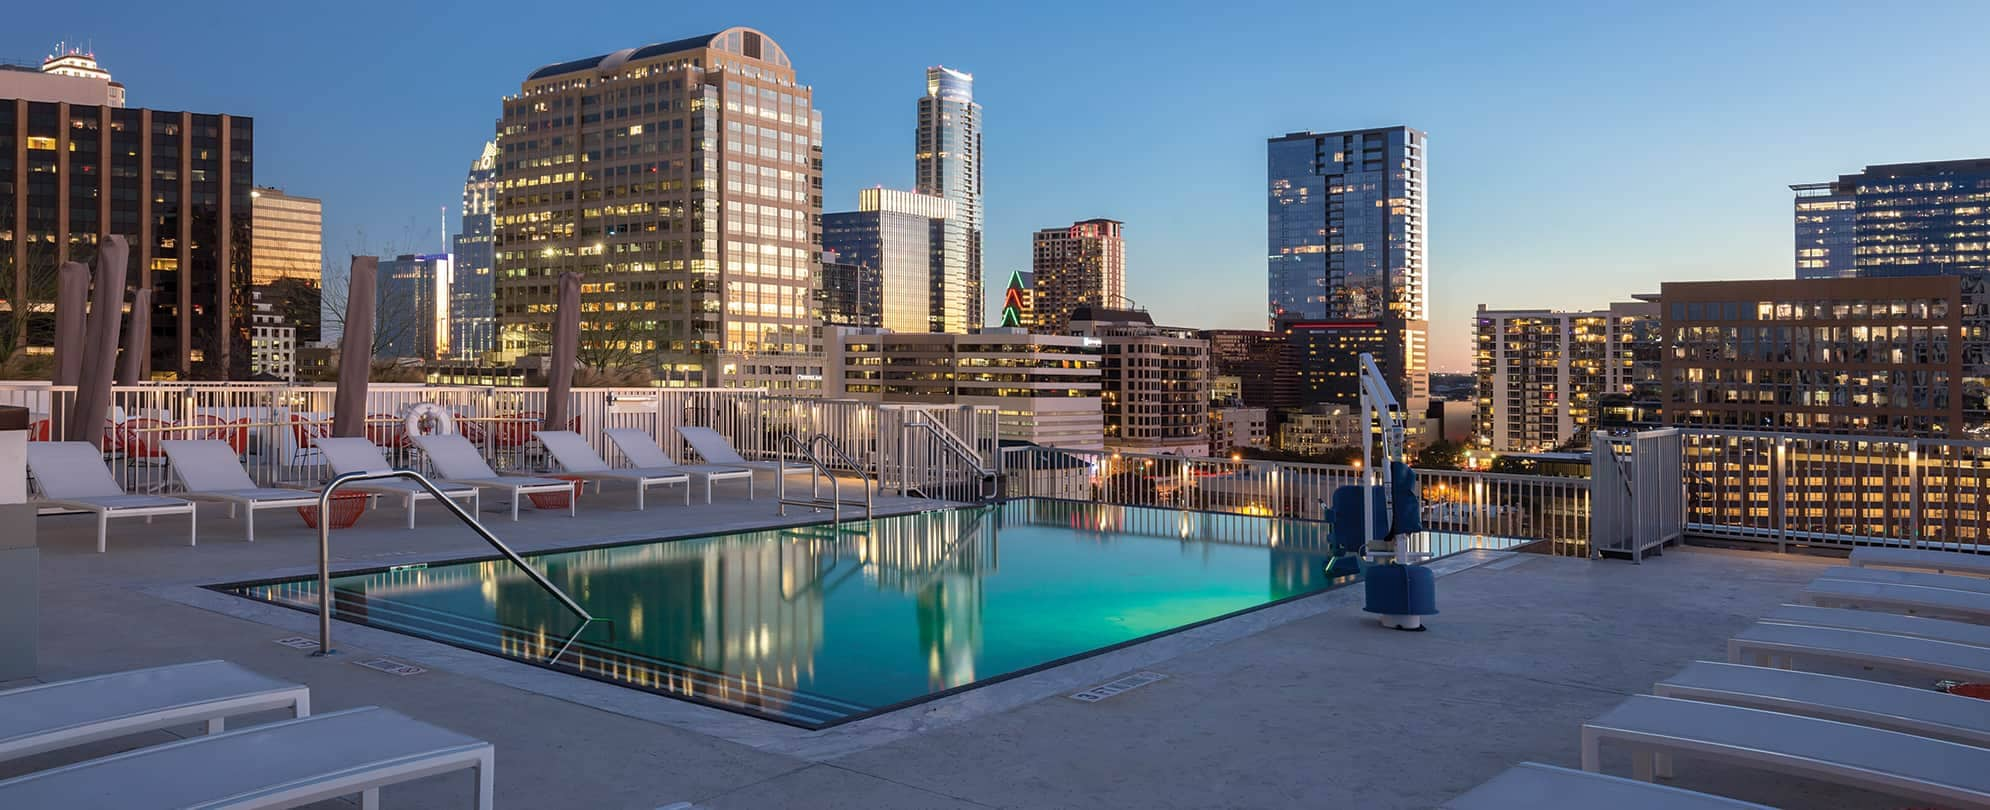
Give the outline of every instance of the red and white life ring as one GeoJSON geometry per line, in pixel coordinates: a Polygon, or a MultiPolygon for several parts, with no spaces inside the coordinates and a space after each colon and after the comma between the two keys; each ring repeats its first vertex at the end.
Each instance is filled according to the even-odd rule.
{"type": "Polygon", "coordinates": [[[410,405],[404,416],[404,430],[408,436],[417,436],[456,433],[452,414],[446,409],[433,403],[422,402],[410,405]]]}

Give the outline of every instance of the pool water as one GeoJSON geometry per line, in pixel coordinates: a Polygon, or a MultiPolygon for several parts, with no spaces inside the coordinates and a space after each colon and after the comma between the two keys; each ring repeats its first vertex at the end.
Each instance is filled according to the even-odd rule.
{"type": "MultiPolygon", "coordinates": [[[[810,728],[823,727],[1349,582],[1327,578],[1328,543],[1324,524],[1265,518],[1022,498],[994,505],[883,518],[541,554],[527,558],[603,622],[586,626],[504,559],[395,568],[334,578],[336,617],[810,728]],[[546,660],[577,634],[577,639],[557,661],[546,660]]],[[[222,586],[228,593],[316,611],[315,579],[222,586]]]]}

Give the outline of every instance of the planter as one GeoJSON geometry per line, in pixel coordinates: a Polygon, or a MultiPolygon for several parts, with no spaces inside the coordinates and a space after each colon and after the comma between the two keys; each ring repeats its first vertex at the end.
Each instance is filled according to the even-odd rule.
{"type": "Polygon", "coordinates": [[[567,509],[577,501],[585,487],[585,480],[577,477],[565,475],[548,475],[549,478],[572,481],[573,489],[571,493],[528,493],[527,497],[537,509],[567,509]]]}
{"type": "MultiPolygon", "coordinates": [[[[369,493],[355,491],[334,493],[329,508],[331,513],[329,526],[333,529],[344,529],[352,527],[366,510],[369,493]]],[[[318,528],[319,509],[315,506],[296,508],[308,528],[318,528]]]]}

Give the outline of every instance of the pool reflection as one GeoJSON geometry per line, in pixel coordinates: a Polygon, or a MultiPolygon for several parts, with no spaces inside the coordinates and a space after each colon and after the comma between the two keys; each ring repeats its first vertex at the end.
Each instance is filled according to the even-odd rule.
{"type": "MultiPolygon", "coordinates": [[[[532,562],[607,624],[588,627],[554,667],[813,728],[868,712],[1337,584],[1325,577],[1326,533],[1316,524],[1253,517],[1025,499],[996,506],[939,511],[897,517],[538,555],[532,562]]],[[[339,617],[541,664],[579,628],[576,618],[509,564],[496,560],[341,577],[333,584],[339,617]]],[[[245,596],[301,606],[315,605],[314,581],[244,587],[245,596]]]]}

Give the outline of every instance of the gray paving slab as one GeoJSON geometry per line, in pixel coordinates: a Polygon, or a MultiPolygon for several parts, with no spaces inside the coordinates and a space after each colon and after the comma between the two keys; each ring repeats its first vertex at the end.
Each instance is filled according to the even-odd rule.
{"type": "MultiPolygon", "coordinates": [[[[1643,564],[1481,553],[1443,561],[1438,615],[1421,635],[1384,630],[1359,611],[1359,590],[1331,592],[846,726],[809,732],[365,628],[338,626],[346,660],[315,659],[271,642],[286,635],[311,635],[312,616],[197,589],[199,584],[311,572],[317,539],[288,515],[265,512],[255,545],[242,542],[237,527],[216,509],[202,515],[209,539],[190,549],[170,521],[120,526],[108,554],[94,554],[93,526],[84,518],[43,519],[42,680],[215,656],[312,686],[319,709],[381,704],[496,744],[499,807],[803,807],[1429,807],[1523,759],[1575,765],[1578,724],[1697,657],[1721,657],[1726,636],[1795,595],[1824,562],[1707,550],[1676,550],[1643,564]],[[1079,703],[1064,695],[1142,669],[1169,677],[1096,703],[1079,703]],[[424,674],[398,678],[350,663],[377,654],[425,666],[424,674]]],[[[749,501],[722,485],[718,504],[635,509],[627,494],[587,495],[579,518],[528,512],[520,522],[490,520],[499,535],[526,551],[641,538],[693,535],[820,519],[798,509],[782,521],[769,500],[749,501]]],[[[412,533],[390,509],[334,537],[335,569],[489,554],[487,547],[430,506],[412,533]]],[[[1679,784],[1781,806],[1833,808],[1899,807],[1899,802],[1716,765],[1681,763],[1679,784]]],[[[387,807],[457,804],[463,786],[437,779],[387,792],[387,807]]],[[[886,498],[880,512],[931,508],[934,503],[886,498]]],[[[1621,774],[1629,767],[1613,754],[1605,763],[1621,774]]]]}

